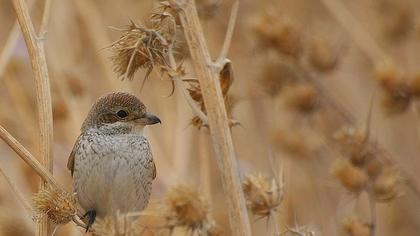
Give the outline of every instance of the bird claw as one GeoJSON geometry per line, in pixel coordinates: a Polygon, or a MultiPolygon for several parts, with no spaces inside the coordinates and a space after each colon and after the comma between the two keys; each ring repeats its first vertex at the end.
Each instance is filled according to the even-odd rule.
{"type": "Polygon", "coordinates": [[[96,217],[96,211],[94,210],[90,210],[86,212],[81,218],[82,220],[86,218],[87,218],[87,221],[86,234],[94,222],[96,217]]]}

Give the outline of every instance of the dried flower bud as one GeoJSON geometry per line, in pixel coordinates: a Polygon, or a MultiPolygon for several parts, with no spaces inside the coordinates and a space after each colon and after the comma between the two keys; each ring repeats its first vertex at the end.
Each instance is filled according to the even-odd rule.
{"type": "Polygon", "coordinates": [[[65,100],[57,100],[59,101],[55,101],[53,105],[53,115],[54,121],[63,120],[68,116],[68,112],[67,105],[64,101],[65,100]]]}
{"type": "Polygon", "coordinates": [[[367,163],[365,169],[366,167],[366,172],[371,179],[375,179],[382,171],[384,167],[384,165],[378,158],[374,158],[367,163]]]}
{"type": "Polygon", "coordinates": [[[352,128],[354,127],[343,127],[337,131],[334,135],[335,140],[337,141],[340,147],[341,151],[344,156],[349,158],[352,163],[357,166],[363,166],[367,162],[374,158],[375,150],[368,142],[367,132],[363,130],[352,128]]]}
{"type": "Polygon", "coordinates": [[[175,19],[169,15],[162,13],[153,13],[150,19],[152,27],[148,28],[136,25],[133,21],[126,29],[120,29],[124,33],[117,41],[113,42],[110,48],[113,54],[112,59],[114,72],[116,72],[121,79],[132,79],[136,71],[140,68],[146,68],[147,70],[146,78],[155,66],[167,66],[167,54],[169,49],[170,43],[175,35],[175,28],[176,26],[175,19]]]}
{"type": "Polygon", "coordinates": [[[365,223],[364,223],[359,219],[356,217],[348,217],[343,223],[343,230],[346,236],[370,236],[370,228],[369,224],[365,223]]]}
{"type": "Polygon", "coordinates": [[[398,188],[400,180],[400,176],[398,172],[395,168],[389,167],[385,169],[384,169],[379,176],[375,179],[373,187],[373,191],[375,196],[378,201],[389,201],[393,199],[397,196],[398,192],[398,188]]]}
{"type": "Polygon", "coordinates": [[[283,190],[274,179],[270,180],[265,176],[261,174],[252,174],[246,176],[242,184],[245,197],[247,201],[247,205],[250,210],[254,215],[264,217],[269,217],[276,209],[281,203],[283,198],[283,190]]]}
{"type": "Polygon", "coordinates": [[[320,38],[316,38],[312,40],[312,41],[309,48],[309,61],[314,68],[320,72],[327,72],[332,70],[336,67],[338,59],[338,54],[336,51],[327,40],[320,38]]]}
{"type": "Polygon", "coordinates": [[[398,92],[394,93],[386,93],[383,98],[382,102],[382,106],[387,114],[390,115],[396,115],[404,113],[409,107],[411,101],[411,97],[406,86],[404,86],[402,90],[398,92]]]}
{"type": "Polygon", "coordinates": [[[281,91],[286,85],[294,83],[297,77],[296,73],[293,68],[286,64],[287,63],[282,63],[278,57],[274,57],[269,59],[269,60],[260,66],[260,73],[258,81],[262,88],[268,95],[273,97],[280,93],[281,91]]]}
{"type": "Polygon", "coordinates": [[[349,192],[357,194],[364,190],[368,181],[368,177],[364,171],[358,167],[353,165],[349,160],[341,158],[337,158],[333,164],[331,171],[332,175],[336,177],[340,182],[349,192]]]}
{"type": "Polygon", "coordinates": [[[398,90],[402,80],[401,75],[401,74],[393,63],[386,61],[381,63],[380,63],[376,66],[375,71],[375,78],[379,83],[381,87],[390,92],[394,92],[394,91],[398,90]]]}
{"type": "Polygon", "coordinates": [[[50,220],[56,224],[65,224],[71,221],[77,212],[76,203],[74,196],[68,193],[61,190],[55,188],[49,185],[48,187],[35,194],[33,197],[33,207],[37,217],[43,214],[47,215],[50,220]]]}
{"type": "Polygon", "coordinates": [[[301,158],[306,159],[311,159],[314,155],[314,148],[307,139],[309,137],[301,132],[278,130],[273,136],[273,144],[277,147],[291,155],[301,158]]]}
{"type": "Polygon", "coordinates": [[[166,195],[165,200],[167,210],[166,215],[167,223],[169,228],[179,227],[177,226],[185,227],[191,230],[191,231],[198,230],[202,232],[208,232],[210,231],[216,234],[216,225],[215,227],[214,222],[210,217],[210,212],[209,205],[206,198],[197,191],[189,186],[185,185],[179,185],[169,189],[166,195]]]}
{"type": "Polygon", "coordinates": [[[293,86],[289,86],[287,90],[285,92],[285,101],[288,106],[290,108],[303,113],[310,113],[315,110],[317,103],[317,93],[313,86],[312,86],[308,84],[300,84],[293,86]]]}
{"type": "Polygon", "coordinates": [[[297,58],[300,54],[302,46],[301,43],[301,36],[299,31],[295,25],[289,20],[272,14],[265,14],[255,21],[253,25],[253,29],[260,42],[262,46],[275,49],[280,53],[297,58]]]}

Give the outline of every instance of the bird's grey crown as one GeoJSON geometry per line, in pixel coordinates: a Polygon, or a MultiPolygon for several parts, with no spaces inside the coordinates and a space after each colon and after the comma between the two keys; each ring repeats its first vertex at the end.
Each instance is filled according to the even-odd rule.
{"type": "Polygon", "coordinates": [[[131,114],[141,115],[146,113],[146,108],[144,104],[135,96],[129,93],[121,92],[114,92],[103,95],[99,98],[95,103],[90,110],[88,115],[82,125],[81,130],[83,132],[92,127],[98,128],[104,124],[112,122],[116,120],[112,120],[114,114],[118,109],[122,109],[126,111],[131,114]]]}

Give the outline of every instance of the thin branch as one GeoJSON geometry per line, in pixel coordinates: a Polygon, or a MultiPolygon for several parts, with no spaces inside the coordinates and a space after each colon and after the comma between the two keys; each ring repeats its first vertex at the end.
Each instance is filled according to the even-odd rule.
{"type": "Polygon", "coordinates": [[[376,202],[374,198],[374,196],[372,192],[369,192],[368,195],[369,205],[371,221],[370,224],[370,236],[376,236],[376,223],[377,219],[376,208],[376,202]]]}
{"type": "Polygon", "coordinates": [[[354,41],[359,48],[368,56],[370,60],[374,63],[379,60],[391,61],[391,59],[383,50],[379,45],[363,27],[356,19],[340,0],[320,0],[328,10],[335,18],[342,27],[347,31],[354,41]]]}
{"type": "MultiPolygon", "coordinates": [[[[194,101],[184,85],[180,76],[174,74],[173,79],[175,82],[176,87],[180,90],[184,97],[194,113],[196,115],[200,118],[204,125],[208,125],[208,119],[206,115],[200,108],[196,102],[194,101]]],[[[176,71],[177,66],[176,63],[173,53],[173,49],[174,48],[170,47],[168,52],[169,62],[172,70],[176,71]]]]}
{"type": "Polygon", "coordinates": [[[44,39],[46,35],[48,30],[47,30],[50,17],[51,13],[51,10],[52,0],[45,0],[43,13],[40,30],[39,31],[38,37],[42,40],[44,39]]]}
{"type": "Polygon", "coordinates": [[[13,192],[16,196],[17,200],[21,203],[27,214],[31,217],[32,215],[32,209],[30,204],[26,199],[23,194],[19,189],[14,181],[5,173],[1,167],[0,168],[0,172],[3,176],[11,188],[13,192]]]}
{"type": "Polygon", "coordinates": [[[223,62],[227,57],[228,52],[230,47],[236,23],[236,21],[238,13],[239,6],[239,2],[238,0],[233,4],[232,8],[227,29],[225,36],[224,42],[218,58],[216,62],[217,65],[220,66],[220,69],[223,68],[224,63],[223,62]]]}
{"type": "MultiPolygon", "coordinates": [[[[19,24],[17,20],[13,25],[6,42],[3,50],[0,56],[0,78],[2,77],[9,62],[17,45],[20,34],[19,24]]],[[[28,2],[28,8],[31,9],[35,0],[31,0],[29,1],[28,2]]]]}
{"type": "Polygon", "coordinates": [[[17,153],[19,157],[29,165],[42,179],[50,184],[54,187],[61,189],[63,189],[58,183],[55,179],[37,159],[18,141],[8,132],[0,125],[0,138],[11,148],[17,153]]]}

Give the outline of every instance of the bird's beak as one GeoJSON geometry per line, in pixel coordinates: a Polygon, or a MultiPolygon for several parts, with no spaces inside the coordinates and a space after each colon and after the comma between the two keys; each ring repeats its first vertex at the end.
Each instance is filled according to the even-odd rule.
{"type": "Polygon", "coordinates": [[[140,119],[142,121],[140,122],[144,124],[145,125],[151,125],[159,123],[161,123],[161,120],[156,116],[152,114],[147,112],[144,117],[140,119]]]}

